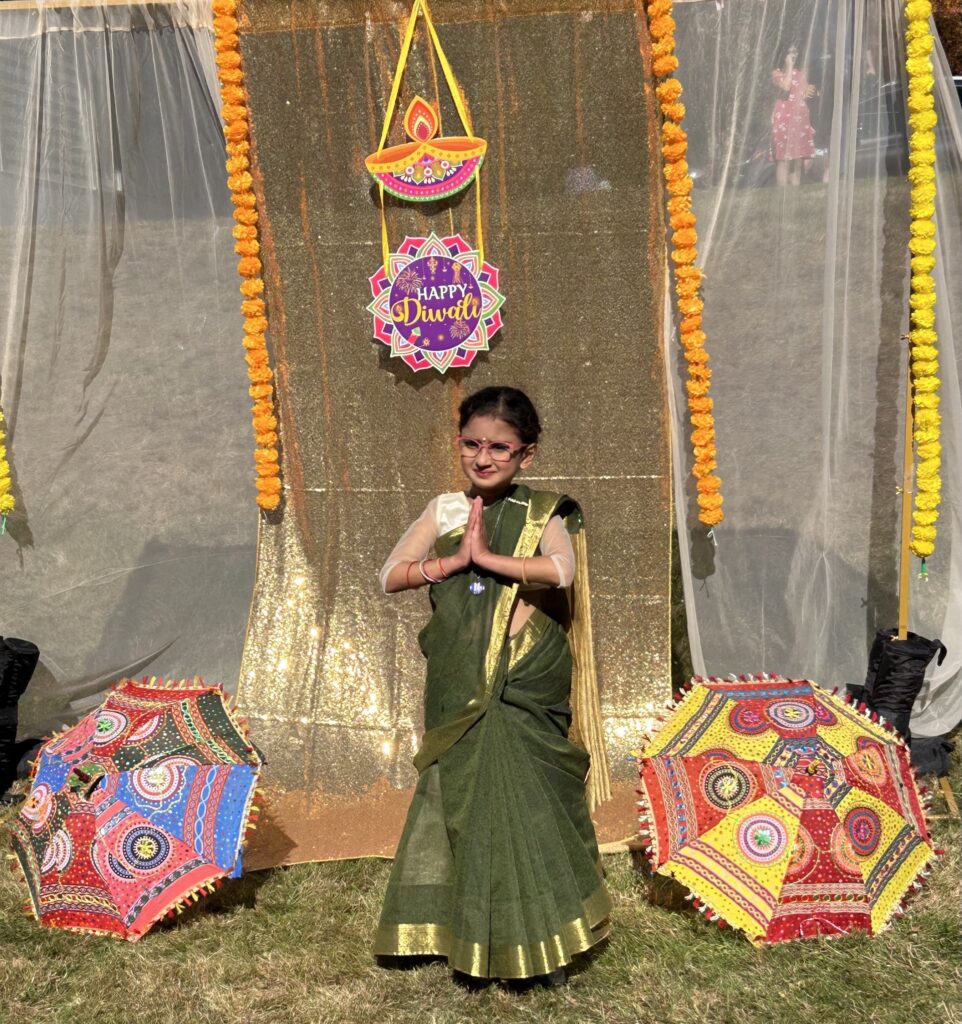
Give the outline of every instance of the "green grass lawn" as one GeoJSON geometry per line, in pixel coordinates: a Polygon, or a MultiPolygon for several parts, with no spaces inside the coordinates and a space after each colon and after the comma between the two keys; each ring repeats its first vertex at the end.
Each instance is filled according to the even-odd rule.
{"type": "Polygon", "coordinates": [[[4,871],[0,880],[0,1024],[240,1024],[459,1024],[467,1021],[623,1024],[700,1022],[720,1024],[883,1022],[910,1024],[960,1021],[960,823],[944,819],[934,822],[935,837],[948,852],[906,915],[881,937],[795,943],[756,951],[738,934],[712,926],[689,910],[660,879],[654,884],[623,854],[605,858],[615,902],[612,939],[606,948],[578,968],[565,989],[510,991],[496,984],[472,992],[453,983],[444,965],[435,963],[410,970],[390,971],[377,967],[368,953],[390,864],[376,860],[323,863],[255,873],[133,944],[42,929],[21,911],[26,892],[18,874],[4,871]]]}

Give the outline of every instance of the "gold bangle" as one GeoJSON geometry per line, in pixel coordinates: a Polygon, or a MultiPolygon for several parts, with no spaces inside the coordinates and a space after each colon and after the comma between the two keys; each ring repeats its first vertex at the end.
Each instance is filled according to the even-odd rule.
{"type": "Polygon", "coordinates": [[[525,564],[528,559],[528,555],[521,558],[521,568],[522,584],[527,585],[528,581],[526,575],[525,564]]]}

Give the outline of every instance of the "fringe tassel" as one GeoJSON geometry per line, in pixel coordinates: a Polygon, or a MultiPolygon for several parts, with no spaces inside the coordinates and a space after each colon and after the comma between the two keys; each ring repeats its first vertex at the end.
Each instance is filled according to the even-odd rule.
{"type": "Polygon", "coordinates": [[[586,783],[586,794],[589,810],[593,812],[598,805],[611,798],[610,779],[593,647],[586,533],[582,530],[572,536],[576,562],[575,584],[572,595],[570,638],[574,665],[573,670],[571,695],[572,713],[572,739],[586,750],[592,760],[586,783]]]}

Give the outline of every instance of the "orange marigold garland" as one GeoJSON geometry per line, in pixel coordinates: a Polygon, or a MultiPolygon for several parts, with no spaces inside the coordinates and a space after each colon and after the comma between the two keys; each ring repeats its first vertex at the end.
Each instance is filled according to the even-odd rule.
{"type": "Polygon", "coordinates": [[[672,0],[650,0],[647,9],[653,45],[653,72],[661,80],[655,89],[663,117],[661,140],[666,188],[669,196],[667,207],[672,243],[671,259],[678,310],[681,316],[679,331],[688,367],[687,388],[694,462],[693,472],[698,493],[699,521],[711,527],[723,521],[721,481],[713,472],[717,468],[713,403],[709,395],[711,373],[702,324],[703,301],[700,297],[702,273],[695,265],[697,258],[696,220],[690,196],[693,185],[686,160],[687,134],[681,126],[686,109],[680,101],[683,86],[672,76],[678,67],[674,37],[675,23],[672,17],[672,0]]]}
{"type": "Polygon", "coordinates": [[[249,159],[250,146],[248,113],[237,29],[236,0],[213,0],[215,49],[220,83],[227,156],[226,169],[234,207],[234,236],[243,298],[241,309],[245,318],[243,342],[253,404],[252,415],[255,434],[256,500],[261,509],[272,510],[279,506],[281,489],[277,426],[274,403],[273,372],[270,367],[266,342],[267,322],[257,225],[258,219],[249,159]]]}

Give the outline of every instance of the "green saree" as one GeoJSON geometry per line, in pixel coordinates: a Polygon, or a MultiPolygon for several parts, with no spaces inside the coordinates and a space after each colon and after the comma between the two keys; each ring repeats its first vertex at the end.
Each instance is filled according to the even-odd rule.
{"type": "MultiPolygon", "coordinates": [[[[453,969],[478,977],[522,978],[549,973],[605,937],[611,902],[603,882],[596,839],[584,796],[589,756],[569,740],[572,659],[564,627],[537,609],[514,638],[507,633],[519,586],[497,577],[479,576],[485,589],[475,594],[463,573],[431,587],[432,618],[419,637],[427,662],[424,740],[414,762],[420,774],[388,886],[374,950],[380,956],[445,956],[453,969]]],[[[561,515],[571,533],[582,529],[581,510],[570,498],[519,486],[484,511],[491,550],[519,557],[536,553],[543,529],[553,515],[561,515]]],[[[463,526],[437,539],[436,550],[442,556],[457,549],[463,526]]]]}

